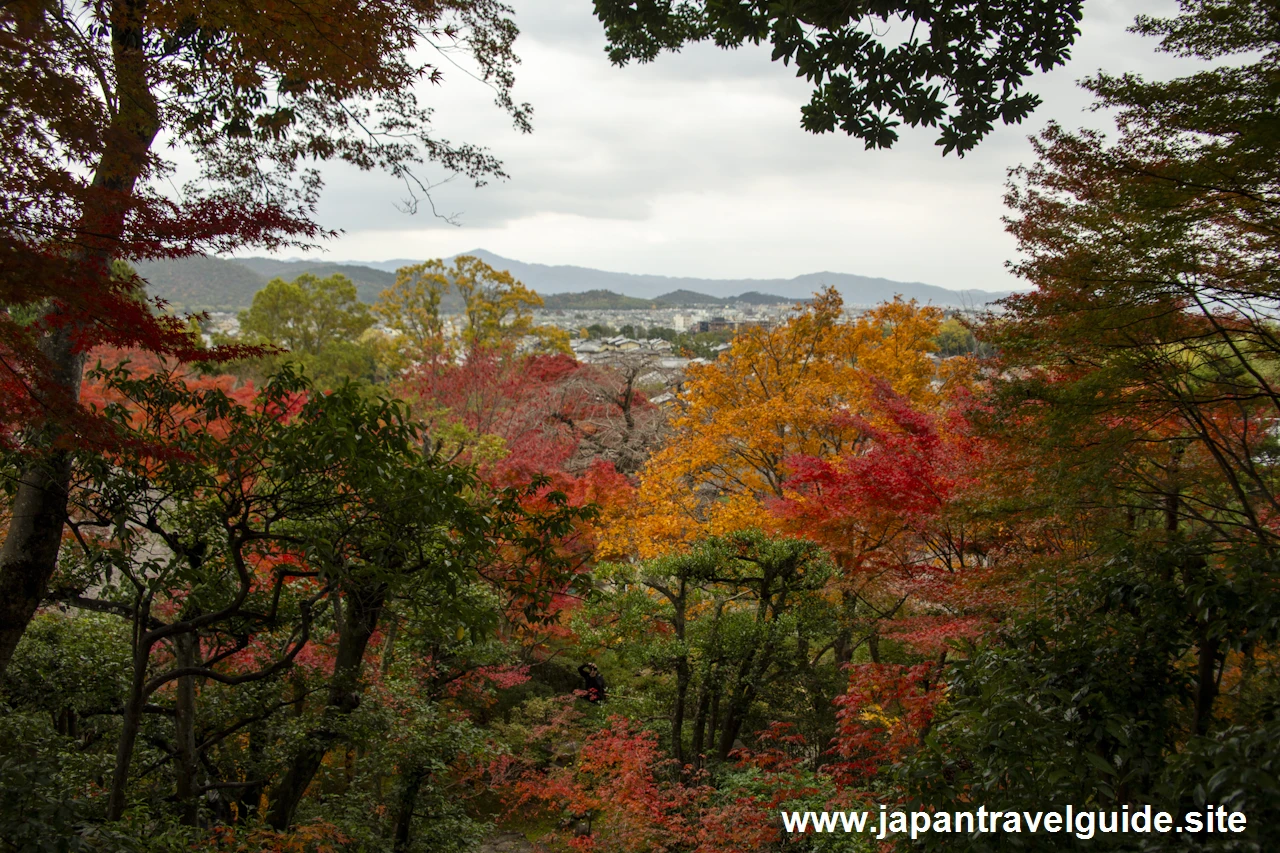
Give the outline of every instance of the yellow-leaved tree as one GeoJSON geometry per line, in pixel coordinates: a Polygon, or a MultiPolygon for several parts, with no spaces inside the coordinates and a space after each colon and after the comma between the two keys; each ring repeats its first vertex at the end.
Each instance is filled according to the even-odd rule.
{"type": "Polygon", "coordinates": [[[834,288],[826,288],[799,314],[775,329],[751,328],[742,333],[716,362],[691,368],[669,444],[652,458],[643,470],[636,501],[614,519],[601,543],[603,558],[659,556],[703,536],[770,526],[765,503],[787,495],[787,459],[799,455],[832,458],[857,452],[863,431],[860,418],[874,418],[869,402],[875,382],[883,382],[916,405],[930,410],[938,405],[949,384],[963,380],[964,370],[940,369],[929,356],[943,313],[935,308],[895,299],[851,321],[844,318],[842,300],[834,288]]]}
{"type": "Polygon", "coordinates": [[[532,310],[543,306],[543,300],[538,294],[513,277],[510,272],[496,270],[476,257],[463,256],[455,259],[451,280],[463,301],[463,313],[465,324],[462,335],[467,344],[473,346],[495,345],[504,339],[518,338],[531,333],[533,329],[532,310]]]}
{"type": "Polygon", "coordinates": [[[434,259],[419,264],[397,268],[395,285],[382,291],[373,309],[383,320],[386,326],[397,333],[405,351],[416,353],[436,353],[443,350],[445,343],[445,330],[441,315],[442,302],[450,287],[448,270],[442,260],[434,259]]]}
{"type": "Polygon", "coordinates": [[[450,265],[438,258],[398,269],[395,284],[382,292],[374,309],[388,328],[395,331],[399,362],[397,368],[441,354],[452,345],[459,344],[467,348],[492,348],[517,343],[527,336],[537,337],[539,349],[569,352],[568,334],[555,328],[535,326],[532,312],[543,305],[542,298],[506,271],[495,269],[475,256],[457,256],[450,265]],[[458,323],[449,322],[444,316],[451,309],[458,313],[458,323]]]}

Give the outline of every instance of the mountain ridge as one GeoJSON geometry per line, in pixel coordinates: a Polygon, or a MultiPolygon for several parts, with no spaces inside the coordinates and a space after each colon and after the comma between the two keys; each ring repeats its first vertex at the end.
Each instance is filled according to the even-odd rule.
{"type": "Polygon", "coordinates": [[[541,294],[607,289],[633,298],[654,299],[672,291],[687,290],[724,299],[748,291],[800,300],[809,298],[826,284],[834,285],[849,305],[874,305],[900,295],[923,302],[956,307],[975,307],[1009,295],[1012,291],[988,291],[975,289],[953,290],[919,282],[900,282],[888,279],[825,271],[804,274],[788,279],[714,279],[611,272],[570,265],[551,265],[528,263],[503,257],[481,248],[459,254],[476,256],[492,266],[510,271],[512,275],[541,294]]]}
{"type": "MultiPolygon", "coordinates": [[[[577,266],[527,263],[478,248],[460,255],[473,255],[496,268],[503,269],[546,298],[562,295],[597,293],[584,301],[592,308],[640,308],[660,301],[668,304],[726,304],[734,301],[767,302],[807,300],[825,285],[834,286],[851,307],[871,306],[899,296],[945,307],[977,307],[1008,295],[1013,291],[954,290],[919,282],[908,282],[827,271],[804,274],[787,279],[716,279],[613,272],[577,266]],[[711,297],[703,302],[692,301],[702,297],[711,297]]],[[[185,309],[231,309],[249,307],[253,294],[272,277],[292,279],[305,272],[322,276],[340,272],[354,281],[360,299],[371,304],[382,290],[394,282],[394,269],[418,262],[408,259],[362,262],[313,259],[237,258],[198,257],[172,261],[139,263],[139,272],[149,283],[150,293],[185,309]]],[[[552,298],[547,307],[552,308],[585,300],[552,298]]]]}
{"type": "Polygon", "coordinates": [[[724,307],[737,302],[757,305],[793,303],[792,298],[754,292],[748,292],[722,298],[687,290],[673,291],[651,299],[644,299],[626,296],[609,290],[597,290],[577,292],[540,294],[544,301],[544,308],[548,310],[637,310],[651,308],[668,308],[702,306],[715,306],[724,307]]]}

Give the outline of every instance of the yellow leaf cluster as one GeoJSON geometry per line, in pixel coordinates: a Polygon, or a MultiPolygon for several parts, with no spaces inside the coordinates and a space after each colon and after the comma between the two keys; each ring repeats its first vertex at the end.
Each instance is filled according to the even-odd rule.
{"type": "Polygon", "coordinates": [[[953,367],[940,371],[928,355],[943,317],[941,310],[898,299],[850,321],[844,317],[840,295],[828,287],[804,311],[776,329],[753,328],[736,337],[729,351],[716,362],[692,369],[681,399],[682,411],[673,421],[673,439],[643,470],[636,501],[605,530],[600,546],[612,559],[627,555],[647,558],[671,551],[700,537],[750,528],[770,528],[767,502],[787,496],[788,458],[799,455],[833,458],[856,452],[863,435],[857,418],[875,418],[868,403],[878,381],[925,409],[937,407],[949,385],[969,379],[967,371],[953,367]]]}
{"type": "Polygon", "coordinates": [[[440,352],[444,346],[444,327],[440,315],[441,301],[450,287],[449,271],[442,260],[436,259],[397,269],[395,284],[382,292],[373,310],[382,318],[387,327],[398,332],[405,349],[414,354],[440,352]]]}

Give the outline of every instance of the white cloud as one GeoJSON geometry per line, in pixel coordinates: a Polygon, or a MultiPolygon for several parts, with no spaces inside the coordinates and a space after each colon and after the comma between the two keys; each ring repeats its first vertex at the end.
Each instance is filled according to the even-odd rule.
{"type": "Polygon", "coordinates": [[[1015,249],[1000,220],[1006,170],[1031,158],[1026,137],[1054,118],[1069,126],[1098,123],[1102,117],[1084,112],[1090,100],[1073,82],[1101,68],[1166,77],[1187,64],[1152,53],[1153,43],[1123,31],[1136,13],[1168,14],[1174,4],[1155,0],[1090,0],[1073,62],[1030,83],[1046,102],[1025,126],[999,129],[964,160],[941,156],[930,131],[907,130],[893,151],[870,151],[842,134],[816,137],[799,129],[799,111],[809,87],[758,47],[727,52],[702,44],[647,65],[615,69],[603,54],[604,37],[587,0],[523,0],[515,4],[522,31],[517,96],[535,104],[533,135],[518,135],[483,87],[446,67],[447,84],[429,91],[443,136],[488,145],[504,162],[511,178],[476,190],[459,179],[432,194],[440,211],[459,214],[461,229],[422,214],[412,218],[395,210],[404,190],[386,177],[330,168],[320,214],[324,224],[347,232],[327,247],[330,258],[371,260],[440,256],[479,247],[530,262],[592,266],[619,271],[716,277],[789,276],[823,269],[958,287],[998,288],[1017,285],[1003,267],[1015,249]]]}

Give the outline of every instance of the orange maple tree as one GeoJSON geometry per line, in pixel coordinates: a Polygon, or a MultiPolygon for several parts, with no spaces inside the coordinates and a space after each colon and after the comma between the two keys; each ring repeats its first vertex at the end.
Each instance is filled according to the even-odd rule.
{"type": "Polygon", "coordinates": [[[752,328],[737,336],[730,350],[714,363],[691,368],[669,444],[652,458],[641,474],[638,498],[609,530],[601,553],[609,557],[636,554],[647,559],[704,536],[769,525],[766,506],[789,495],[792,457],[836,458],[857,453],[868,432],[859,417],[870,411],[869,403],[879,382],[925,409],[936,409],[948,388],[965,380],[963,369],[936,366],[928,354],[943,315],[938,309],[896,299],[849,321],[843,317],[843,302],[834,289],[826,289],[793,318],[775,329],[752,328]]]}

